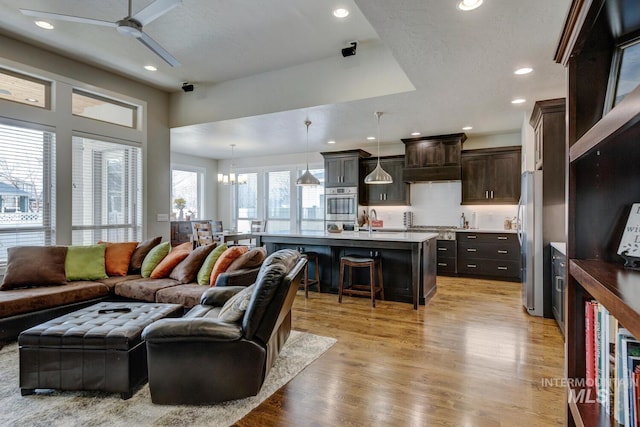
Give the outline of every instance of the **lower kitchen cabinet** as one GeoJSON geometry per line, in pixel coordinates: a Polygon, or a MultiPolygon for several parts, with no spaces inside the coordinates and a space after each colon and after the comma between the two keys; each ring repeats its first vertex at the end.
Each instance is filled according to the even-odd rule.
{"type": "Polygon", "coordinates": [[[521,269],[520,246],[515,233],[457,232],[456,236],[457,242],[457,274],[474,277],[483,277],[513,281],[521,281],[521,269]]]}
{"type": "Polygon", "coordinates": [[[565,279],[566,258],[564,254],[556,248],[552,246],[551,251],[551,269],[552,275],[551,279],[552,287],[552,312],[563,334],[565,334],[564,315],[565,283],[565,279]]]}
{"type": "Polygon", "coordinates": [[[437,240],[437,275],[455,275],[457,270],[456,265],[457,265],[456,240],[437,240]]]}

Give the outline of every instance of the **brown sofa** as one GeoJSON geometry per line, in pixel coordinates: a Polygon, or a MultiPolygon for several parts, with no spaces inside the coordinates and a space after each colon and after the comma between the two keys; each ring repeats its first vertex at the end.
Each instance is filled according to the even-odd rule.
{"type": "MultiPolygon", "coordinates": [[[[124,276],[116,276],[90,281],[79,281],[65,282],[64,277],[60,283],[50,282],[46,275],[56,275],[56,272],[41,268],[44,286],[37,286],[21,287],[14,289],[0,290],[0,342],[14,340],[21,331],[51,319],[86,306],[105,300],[133,300],[181,304],[187,309],[199,303],[200,297],[209,287],[191,283],[184,284],[177,280],[166,278],[159,279],[145,278],[138,274],[131,274],[124,276]]],[[[216,286],[247,286],[254,283],[260,267],[255,267],[222,273],[216,280],[216,286]]],[[[36,251],[42,249],[34,247],[36,251]]]]}

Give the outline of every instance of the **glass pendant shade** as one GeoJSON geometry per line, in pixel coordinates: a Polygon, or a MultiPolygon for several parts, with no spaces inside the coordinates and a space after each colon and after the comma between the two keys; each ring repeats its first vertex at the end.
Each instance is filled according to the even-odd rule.
{"type": "Polygon", "coordinates": [[[382,112],[376,112],[375,114],[377,117],[377,131],[378,153],[378,159],[376,167],[372,172],[365,177],[364,182],[366,184],[389,184],[394,182],[392,176],[383,169],[380,164],[380,117],[382,114],[382,112]]]}
{"type": "Polygon", "coordinates": [[[307,136],[307,143],[306,154],[307,158],[306,167],[306,171],[297,179],[296,184],[298,186],[315,186],[320,185],[319,180],[314,176],[313,176],[309,170],[308,161],[308,142],[309,138],[308,137],[309,127],[312,123],[308,120],[305,121],[307,136]]]}

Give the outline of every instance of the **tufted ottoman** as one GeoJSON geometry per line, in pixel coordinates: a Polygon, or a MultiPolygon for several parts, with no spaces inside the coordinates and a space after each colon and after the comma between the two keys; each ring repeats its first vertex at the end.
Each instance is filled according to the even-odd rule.
{"type": "Polygon", "coordinates": [[[182,305],[133,302],[102,302],[51,320],[22,332],[18,338],[20,361],[20,386],[22,395],[34,394],[35,389],[41,388],[67,390],[95,390],[120,393],[123,399],[130,398],[135,388],[147,381],[146,346],[141,337],[142,330],[154,321],[167,317],[180,317],[184,311],[182,305]]]}

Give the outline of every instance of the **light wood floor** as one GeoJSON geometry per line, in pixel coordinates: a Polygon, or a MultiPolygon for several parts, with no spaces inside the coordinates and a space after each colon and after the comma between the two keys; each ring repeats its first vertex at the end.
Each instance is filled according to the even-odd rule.
{"type": "Polygon", "coordinates": [[[563,378],[563,339],[554,321],[530,316],[524,313],[520,301],[520,283],[438,277],[438,294],[427,305],[414,312],[410,303],[379,302],[374,310],[366,298],[345,297],[339,306],[336,295],[310,292],[307,301],[299,290],[294,306],[293,317],[294,329],[337,338],[338,343],[237,424],[241,426],[543,426],[565,425],[565,389],[558,387],[543,387],[542,378],[563,378]]]}

